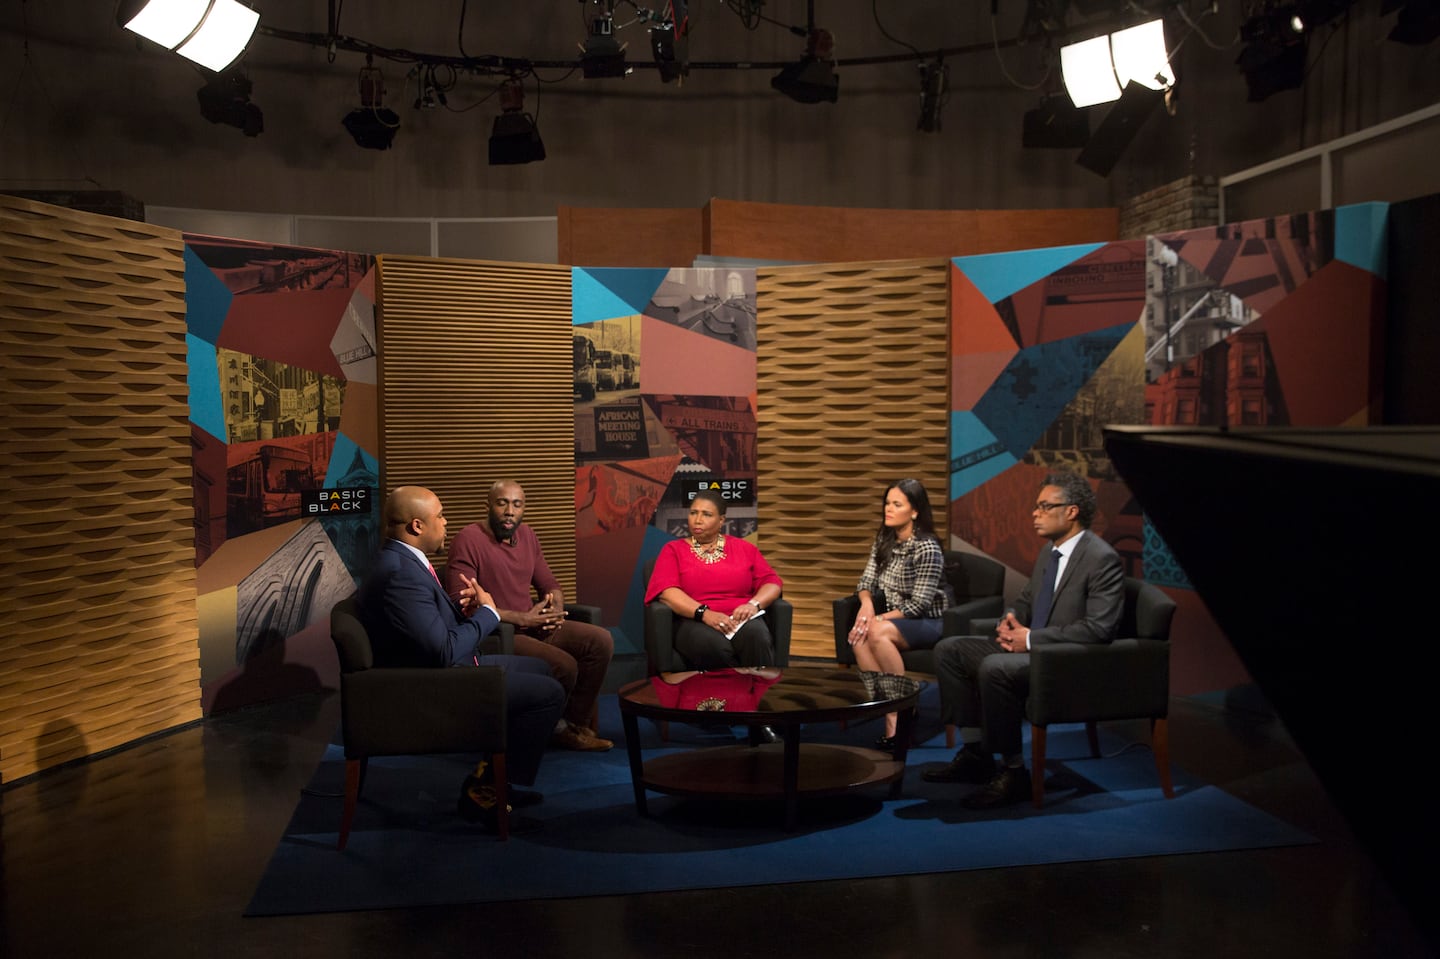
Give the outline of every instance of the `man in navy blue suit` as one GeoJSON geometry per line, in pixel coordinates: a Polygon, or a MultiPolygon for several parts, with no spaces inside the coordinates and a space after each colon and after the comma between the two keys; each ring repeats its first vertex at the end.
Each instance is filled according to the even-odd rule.
{"type": "MultiPolygon", "coordinates": [[[[504,671],[506,700],[506,763],[510,782],[533,785],[544,750],[566,703],[564,690],[541,660],[523,656],[478,655],[477,644],[500,623],[492,598],[475,580],[466,577],[458,602],[443,590],[426,555],[445,549],[446,521],[440,499],[427,488],[407,485],[391,491],[382,514],[387,538],[373,570],[363,582],[357,596],[357,612],[370,637],[376,666],[405,667],[497,666],[504,671]]],[[[496,801],[488,763],[482,761],[465,785],[458,804],[460,814],[494,829],[496,801]]],[[[538,792],[510,789],[511,805],[527,805],[541,800],[538,792]]]]}

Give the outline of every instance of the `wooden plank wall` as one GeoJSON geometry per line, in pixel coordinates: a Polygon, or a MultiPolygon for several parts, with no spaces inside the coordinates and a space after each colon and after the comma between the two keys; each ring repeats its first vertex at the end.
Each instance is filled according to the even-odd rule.
{"type": "Polygon", "coordinates": [[[712,199],[707,206],[706,252],[710,255],[801,262],[836,262],[927,257],[951,257],[1118,239],[1119,211],[1114,208],[1046,210],[907,210],[816,207],[712,199]]]}
{"type": "Polygon", "coordinates": [[[822,207],[712,199],[701,209],[619,209],[559,207],[557,220],[559,262],[583,266],[640,267],[689,267],[698,255],[793,262],[864,262],[885,259],[961,256],[1115,240],[1119,238],[1118,208],[1008,210],[911,210],[822,207]]]}
{"type": "Polygon", "coordinates": [[[467,524],[486,520],[489,487],[497,479],[515,479],[524,486],[527,500],[526,521],[537,530],[548,563],[570,599],[575,598],[574,449],[571,278],[570,267],[383,255],[379,260],[377,313],[382,480],[385,489],[410,484],[431,487],[442,500],[452,536],[467,524]]]}
{"type": "Polygon", "coordinates": [[[201,717],[182,239],[178,231],[0,196],[0,464],[5,476],[0,501],[0,693],[0,783],[14,780],[201,717]]]}
{"type": "Polygon", "coordinates": [[[557,256],[560,263],[586,267],[644,267],[689,266],[696,257],[707,252],[703,209],[615,209],[560,206],[557,211],[557,256]]]}
{"type": "Polygon", "coordinates": [[[758,408],[760,547],[785,580],[785,596],[796,605],[792,655],[834,657],[831,600],[854,591],[880,519],[880,503],[886,485],[903,476],[920,479],[930,493],[938,531],[947,529],[948,483],[948,259],[927,259],[760,269],[757,276],[758,408]]]}

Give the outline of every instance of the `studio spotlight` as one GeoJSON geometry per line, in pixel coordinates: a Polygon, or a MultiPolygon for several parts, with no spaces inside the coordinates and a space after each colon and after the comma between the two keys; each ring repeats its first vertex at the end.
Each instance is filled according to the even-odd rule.
{"type": "Polygon", "coordinates": [[[805,54],[797,61],[784,67],[771,80],[771,87],[800,103],[838,102],[838,76],[834,71],[833,38],[828,30],[811,29],[808,35],[805,54]]]}
{"type": "Polygon", "coordinates": [[[347,114],[341,121],[358,146],[368,149],[383,150],[390,148],[400,123],[399,118],[392,110],[383,107],[384,84],[382,72],[373,66],[373,57],[367,54],[366,66],[359,71],[360,107],[347,114]]]}
{"type": "Polygon", "coordinates": [[[254,137],[263,131],[263,116],[261,110],[248,99],[252,89],[251,80],[233,70],[216,75],[197,91],[197,97],[203,117],[211,122],[229,125],[238,128],[248,137],[254,137]]]}
{"type": "Polygon", "coordinates": [[[122,0],[117,10],[117,23],[125,28],[218,73],[235,61],[246,48],[258,25],[259,13],[237,0],[122,0]]]}
{"type": "Polygon", "coordinates": [[[1153,90],[1165,90],[1174,84],[1175,78],[1168,60],[1163,21],[1157,19],[1131,28],[1061,47],[1061,64],[1065,87],[1075,107],[1084,107],[1120,99],[1123,86],[1132,81],[1153,90]]]}
{"type": "Polygon", "coordinates": [[[1088,112],[1075,107],[1066,93],[1043,96],[1038,107],[1024,113],[1022,143],[1023,148],[1082,148],[1089,141],[1090,132],[1088,112]]]}
{"type": "Polygon", "coordinates": [[[587,30],[587,38],[581,46],[582,51],[581,62],[582,76],[587,79],[621,77],[628,75],[633,69],[626,64],[625,44],[621,44],[614,36],[613,0],[601,0],[602,12],[590,20],[587,30]]]}
{"type": "Polygon", "coordinates": [[[495,119],[489,143],[489,165],[521,164],[545,160],[546,153],[533,116],[523,112],[524,91],[522,82],[518,79],[509,79],[501,88],[499,96],[503,112],[495,119]]]}
{"type": "Polygon", "coordinates": [[[917,129],[926,132],[935,132],[941,130],[941,110],[945,97],[948,75],[948,69],[942,60],[938,59],[933,63],[920,62],[919,67],[921,89],[920,98],[920,111],[917,129]]]}
{"type": "Polygon", "coordinates": [[[1307,47],[1305,34],[1296,32],[1290,22],[1294,8],[1273,8],[1253,16],[1242,24],[1240,32],[1243,47],[1235,62],[1247,78],[1248,102],[1259,102],[1278,92],[1299,88],[1304,82],[1307,47]]]}

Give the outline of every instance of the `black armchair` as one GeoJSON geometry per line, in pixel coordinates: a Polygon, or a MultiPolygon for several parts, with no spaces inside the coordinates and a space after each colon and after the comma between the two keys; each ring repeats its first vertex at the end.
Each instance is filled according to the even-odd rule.
{"type": "Polygon", "coordinates": [[[505,690],[502,670],[491,667],[449,668],[375,668],[369,636],[356,614],[353,598],[336,603],[331,613],[331,632],[341,668],[341,707],[346,770],[344,804],[337,848],[345,849],[370,756],[446,753],[488,753],[492,759],[498,803],[498,833],[501,839],[508,839],[507,782],[505,762],[506,718],[505,690]]]}
{"type": "MultiPolygon", "coordinates": [[[[657,600],[646,604],[644,611],[644,636],[647,660],[647,675],[692,669],[674,648],[674,638],[677,616],[663,603],[657,600]]],[[[764,619],[771,633],[776,666],[788,666],[791,632],[793,621],[793,605],[782,597],[777,599],[765,610],[764,619]]],[[[645,567],[645,579],[648,584],[655,562],[649,561],[645,567]]]]}
{"type": "Polygon", "coordinates": [[[1059,723],[1085,722],[1092,757],[1100,756],[1096,723],[1109,720],[1150,719],[1151,743],[1159,778],[1165,797],[1174,798],[1170,772],[1167,724],[1169,693],[1169,630],[1177,604],[1158,588],[1133,577],[1126,577],[1124,609],[1116,640],[1108,644],[1043,644],[1031,652],[1030,685],[1025,714],[1032,727],[1032,802],[1037,809],[1043,805],[1047,726],[1059,723]]]}
{"type": "MultiPolygon", "coordinates": [[[[949,550],[945,554],[945,575],[953,591],[955,603],[943,612],[942,636],[973,635],[971,620],[983,617],[998,618],[1003,613],[1005,565],[982,555],[949,550]]],[[[853,594],[832,601],[836,659],[841,664],[855,664],[853,651],[848,642],[848,634],[859,609],[859,598],[853,594]]],[[[935,673],[933,649],[904,651],[902,658],[907,672],[935,673]]]]}

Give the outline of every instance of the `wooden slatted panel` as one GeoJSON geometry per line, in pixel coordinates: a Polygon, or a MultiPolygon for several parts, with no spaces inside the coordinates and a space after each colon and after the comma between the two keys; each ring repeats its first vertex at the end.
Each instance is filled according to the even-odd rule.
{"type": "Polygon", "coordinates": [[[938,531],[946,529],[948,494],[948,259],[928,259],[760,269],[757,276],[758,342],[758,483],[761,548],[786,581],[785,596],[796,605],[792,655],[834,657],[831,600],[854,591],[880,518],[880,502],[886,484],[906,476],[920,479],[930,493],[938,531]]]}
{"type": "Polygon", "coordinates": [[[7,782],[201,717],[182,239],[177,231],[0,196],[0,467],[6,477],[0,495],[0,696],[0,781],[7,782]]]}
{"type": "Polygon", "coordinates": [[[575,598],[574,443],[571,276],[569,267],[388,256],[379,259],[378,338],[382,479],[386,489],[409,484],[428,486],[441,497],[452,536],[469,523],[486,520],[488,487],[497,479],[515,479],[525,487],[527,503],[525,520],[535,528],[551,568],[570,599],[575,598]]]}

